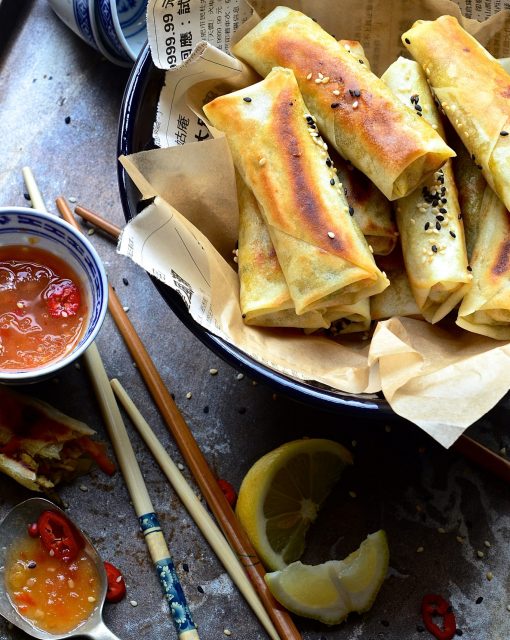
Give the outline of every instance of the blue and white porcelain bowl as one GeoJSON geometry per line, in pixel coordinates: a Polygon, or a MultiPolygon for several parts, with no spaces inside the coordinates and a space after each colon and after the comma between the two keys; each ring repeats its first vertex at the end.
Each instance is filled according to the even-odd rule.
{"type": "Polygon", "coordinates": [[[26,384],[40,381],[55,374],[81,356],[94,340],[102,325],[107,310],[108,286],[106,275],[101,259],[87,238],[65,221],[53,215],[32,209],[20,207],[0,207],[0,245],[36,246],[53,254],[66,262],[78,276],[87,305],[88,311],[85,328],[80,339],[68,353],[59,359],[37,368],[12,371],[0,371],[0,383],[15,384],[26,384]]]}
{"type": "Polygon", "coordinates": [[[97,50],[99,49],[91,22],[89,11],[89,0],[49,0],[49,4],[57,15],[68,27],[88,44],[97,50]]]}
{"type": "Polygon", "coordinates": [[[122,42],[119,37],[115,22],[118,26],[117,10],[115,1],[107,0],[94,0],[95,17],[101,39],[103,44],[108,50],[118,61],[118,63],[125,62],[129,67],[132,62],[131,58],[127,50],[127,45],[121,33],[122,42]]]}
{"type": "Polygon", "coordinates": [[[144,46],[147,39],[146,19],[147,5],[147,0],[110,0],[112,14],[117,34],[125,50],[133,61],[137,59],[144,46]]]}

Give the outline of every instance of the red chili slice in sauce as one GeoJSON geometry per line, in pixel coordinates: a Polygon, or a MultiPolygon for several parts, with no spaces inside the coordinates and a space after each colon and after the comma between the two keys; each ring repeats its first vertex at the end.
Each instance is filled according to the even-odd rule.
{"type": "Polygon", "coordinates": [[[77,315],[81,302],[80,294],[78,288],[72,283],[56,284],[51,287],[51,291],[47,295],[46,300],[49,314],[53,317],[65,317],[77,315]]]}
{"type": "Polygon", "coordinates": [[[105,561],[104,565],[107,577],[108,586],[107,587],[106,599],[108,602],[115,603],[119,602],[126,594],[126,586],[121,572],[112,564],[105,561]]]}
{"type": "Polygon", "coordinates": [[[424,624],[428,631],[434,635],[439,640],[451,640],[454,636],[456,632],[456,620],[451,606],[442,596],[435,594],[427,594],[423,597],[421,611],[424,624]],[[434,620],[435,617],[440,617],[444,621],[441,629],[434,620]]]}
{"type": "Polygon", "coordinates": [[[75,559],[85,544],[83,537],[69,521],[63,515],[54,511],[48,510],[41,513],[37,522],[40,537],[43,545],[50,554],[66,562],[69,562],[75,559]]]}

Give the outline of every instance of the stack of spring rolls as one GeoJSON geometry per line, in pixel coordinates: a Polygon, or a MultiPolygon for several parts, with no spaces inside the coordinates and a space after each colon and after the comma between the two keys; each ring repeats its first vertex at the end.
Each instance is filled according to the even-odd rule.
{"type": "Polygon", "coordinates": [[[401,37],[414,60],[400,58],[379,78],[372,73],[359,42],[338,41],[310,18],[286,7],[278,7],[233,46],[233,53],[251,66],[264,78],[255,85],[218,97],[203,107],[209,122],[226,136],[236,169],[240,215],[238,259],[241,309],[246,324],[345,333],[367,330],[372,321],[402,315],[417,317],[433,323],[452,316],[461,328],[502,340],[510,338],[510,139],[510,77],[498,63],[453,17],[443,16],[434,21],[419,21],[401,37]],[[444,114],[450,122],[445,134],[444,114]]]}

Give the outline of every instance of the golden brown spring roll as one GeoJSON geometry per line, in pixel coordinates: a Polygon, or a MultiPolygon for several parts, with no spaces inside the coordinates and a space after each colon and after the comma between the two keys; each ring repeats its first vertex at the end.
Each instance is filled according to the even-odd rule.
{"type": "Polygon", "coordinates": [[[473,278],[472,285],[461,304],[457,320],[459,326],[469,331],[501,340],[510,340],[510,214],[504,205],[488,185],[483,196],[478,236],[471,261],[473,278]]]}
{"type": "MultiPolygon", "coordinates": [[[[396,216],[407,273],[412,291],[423,316],[430,322],[435,323],[448,314],[460,301],[471,278],[467,269],[468,265],[463,228],[451,163],[449,159],[422,188],[403,198],[396,205],[396,216]]],[[[445,135],[439,115],[424,74],[417,62],[400,57],[383,74],[382,79],[414,115],[417,122],[426,119],[441,135],[445,135]]]]}
{"type": "Polygon", "coordinates": [[[398,316],[403,316],[417,318],[423,318],[414,297],[405,268],[404,262],[400,245],[398,245],[390,255],[378,258],[377,261],[378,266],[386,273],[390,281],[390,286],[379,294],[370,298],[370,314],[372,320],[383,320],[398,316]]]}
{"type": "Polygon", "coordinates": [[[237,185],[239,208],[238,272],[240,284],[240,305],[245,324],[272,327],[290,327],[316,329],[329,327],[331,321],[326,321],[318,311],[313,311],[297,316],[293,302],[266,226],[263,220],[256,200],[252,193],[241,178],[237,175],[237,185]]]}
{"type": "Polygon", "coordinates": [[[286,67],[293,70],[308,109],[316,118],[320,130],[338,152],[360,170],[391,200],[401,197],[412,191],[443,164],[454,153],[425,121],[417,122],[412,113],[405,109],[382,82],[314,21],[300,12],[283,7],[278,7],[233,46],[233,53],[252,66],[264,77],[276,66],[286,67]]]}
{"type": "Polygon", "coordinates": [[[398,232],[390,202],[365,175],[340,157],[337,153],[333,152],[330,155],[336,169],[338,177],[343,186],[350,212],[359,226],[374,254],[385,255],[391,253],[395,246],[398,238],[398,232]]]}
{"type": "Polygon", "coordinates": [[[342,39],[338,41],[340,45],[358,61],[358,63],[363,64],[370,70],[370,64],[365,54],[364,48],[359,41],[355,40],[348,40],[342,39]]]}
{"type": "Polygon", "coordinates": [[[389,283],[377,267],[361,231],[350,215],[345,197],[323,142],[310,115],[307,111],[292,70],[276,68],[263,81],[241,90],[217,98],[203,108],[214,128],[225,133],[237,169],[258,201],[298,314],[319,309],[353,303],[383,290],[389,283]]]}
{"type": "Polygon", "coordinates": [[[485,179],[509,209],[510,206],[510,76],[490,53],[461,27],[455,17],[444,15],[433,21],[417,21],[402,37],[405,46],[424,69],[433,91],[450,121],[477,164],[482,169],[485,179]]]}
{"type": "Polygon", "coordinates": [[[340,335],[359,332],[366,331],[370,328],[371,321],[370,308],[370,300],[373,298],[365,298],[353,304],[329,309],[324,313],[325,319],[331,322],[330,332],[334,335],[340,335]]]}
{"type": "Polygon", "coordinates": [[[452,131],[452,135],[448,134],[448,138],[457,155],[452,161],[453,170],[458,192],[458,197],[464,228],[468,261],[471,259],[478,234],[479,223],[481,216],[481,205],[487,183],[482,173],[457,135],[452,131]]]}

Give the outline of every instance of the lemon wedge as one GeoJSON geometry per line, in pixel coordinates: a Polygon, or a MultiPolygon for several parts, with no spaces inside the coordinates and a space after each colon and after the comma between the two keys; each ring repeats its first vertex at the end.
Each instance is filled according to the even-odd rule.
{"type": "Polygon", "coordinates": [[[380,530],[368,536],[358,549],[343,560],[326,562],[319,565],[309,566],[297,561],[281,570],[265,574],[265,579],[272,594],[288,610],[298,615],[315,619],[330,625],[343,622],[350,612],[362,613],[370,609],[385,579],[389,563],[389,551],[385,532],[380,530]]]}
{"type": "Polygon", "coordinates": [[[310,525],[316,518],[320,507],[341,475],[346,466],[352,464],[352,457],[349,451],[337,442],[326,439],[303,439],[286,443],[262,457],[250,468],[243,481],[238,494],[236,514],[264,565],[271,570],[281,569],[300,558],[304,549],[306,533],[310,525]]]}

